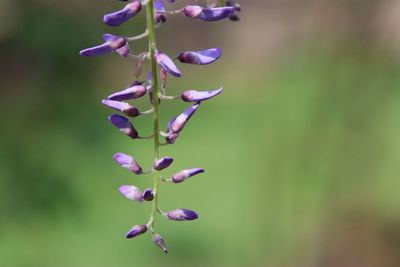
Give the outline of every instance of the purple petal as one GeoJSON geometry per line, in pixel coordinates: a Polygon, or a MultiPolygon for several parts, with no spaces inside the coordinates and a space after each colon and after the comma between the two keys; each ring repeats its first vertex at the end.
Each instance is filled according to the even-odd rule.
{"type": "Polygon", "coordinates": [[[122,153],[118,153],[113,156],[114,160],[122,167],[129,171],[137,174],[138,175],[139,175],[143,173],[142,169],[139,164],[138,164],[134,158],[126,154],[122,153]]]}
{"type": "Polygon", "coordinates": [[[147,226],[145,225],[138,225],[134,226],[126,235],[126,238],[132,238],[144,233],[147,232],[147,226]]]}
{"type": "Polygon", "coordinates": [[[156,54],[155,52],[155,57],[158,64],[168,73],[176,77],[180,77],[181,76],[181,72],[180,71],[176,66],[170,57],[168,57],[165,53],[157,52],[156,54]]]}
{"type": "Polygon", "coordinates": [[[122,132],[133,139],[138,138],[138,133],[128,119],[120,115],[114,114],[109,116],[109,121],[122,132]]]}
{"type": "Polygon", "coordinates": [[[140,1],[133,1],[125,6],[123,9],[109,14],[106,14],[103,19],[104,23],[110,26],[118,26],[124,23],[133,17],[140,11],[142,6],[140,1]]]}
{"type": "Polygon", "coordinates": [[[152,238],[153,241],[160,249],[166,253],[168,253],[167,248],[163,239],[159,234],[154,234],[152,238]]]}
{"type": "Polygon", "coordinates": [[[208,100],[218,95],[223,92],[223,88],[218,88],[220,89],[209,91],[204,91],[188,90],[183,92],[181,96],[182,100],[186,102],[199,102],[203,101],[208,100]]]}
{"type": "Polygon", "coordinates": [[[131,52],[130,48],[128,43],[127,42],[124,46],[116,50],[116,51],[120,56],[124,57],[128,57],[131,52]]]}
{"type": "Polygon", "coordinates": [[[173,160],[173,159],[169,157],[165,157],[160,159],[155,162],[154,161],[153,167],[155,170],[160,171],[168,167],[172,164],[173,160]]]}
{"type": "Polygon", "coordinates": [[[179,136],[179,134],[170,133],[165,139],[168,144],[174,144],[176,140],[179,136]]]}
{"type": "Polygon", "coordinates": [[[89,57],[90,56],[98,56],[106,54],[113,52],[112,48],[110,47],[108,43],[101,44],[103,45],[85,49],[80,51],[80,55],[89,57]]]}
{"type": "Polygon", "coordinates": [[[142,193],[137,187],[130,185],[124,185],[119,188],[120,193],[129,199],[134,201],[143,202],[142,193]]]}
{"type": "Polygon", "coordinates": [[[186,180],[191,177],[204,172],[204,169],[200,168],[195,168],[193,169],[184,170],[182,171],[177,173],[172,176],[172,181],[175,183],[180,183],[186,180]]]}
{"type": "Polygon", "coordinates": [[[125,102],[121,102],[112,100],[102,100],[102,103],[108,107],[122,112],[126,115],[130,117],[136,117],[141,114],[140,113],[139,110],[135,107],[125,102]]]}
{"type": "Polygon", "coordinates": [[[198,214],[196,212],[186,209],[176,209],[178,210],[174,210],[167,213],[167,217],[171,220],[182,221],[189,221],[194,220],[198,218],[198,214]]]}
{"type": "Polygon", "coordinates": [[[188,108],[180,115],[174,120],[170,122],[170,127],[169,127],[173,134],[174,133],[179,133],[184,127],[189,120],[193,115],[198,108],[200,104],[201,103],[198,103],[188,108]]]}
{"type": "Polygon", "coordinates": [[[153,190],[151,188],[147,188],[149,189],[144,190],[142,196],[142,198],[146,201],[152,201],[154,198],[153,190]]]}
{"type": "Polygon", "coordinates": [[[105,42],[109,43],[110,47],[114,50],[120,49],[121,48],[126,45],[127,41],[128,40],[124,37],[118,36],[111,34],[103,34],[103,38],[105,42]]]}
{"type": "Polygon", "coordinates": [[[215,8],[204,8],[202,12],[197,18],[203,21],[208,21],[208,22],[221,20],[229,17],[234,14],[235,10],[235,8],[233,7],[217,7],[215,8]]]}
{"type": "Polygon", "coordinates": [[[188,51],[180,53],[177,58],[183,63],[196,64],[201,65],[205,65],[210,64],[214,62],[219,58],[220,58],[222,52],[220,48],[214,48],[210,49],[201,51],[188,51]]]}
{"type": "Polygon", "coordinates": [[[141,84],[136,84],[122,91],[114,93],[107,98],[110,100],[114,100],[119,101],[135,99],[139,98],[145,95],[147,91],[145,86],[141,84]]]}

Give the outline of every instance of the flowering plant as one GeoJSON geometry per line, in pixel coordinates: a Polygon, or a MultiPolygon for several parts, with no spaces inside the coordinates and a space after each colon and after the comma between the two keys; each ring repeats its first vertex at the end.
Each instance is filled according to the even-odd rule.
{"type": "MultiPolygon", "coordinates": [[[[165,23],[168,15],[181,14],[186,17],[208,22],[229,19],[233,21],[239,20],[240,5],[233,1],[207,1],[207,6],[187,5],[180,9],[167,12],[164,0],[132,0],[120,10],[105,15],[103,20],[105,24],[114,27],[118,26],[130,20],[146,6],[147,30],[138,36],[128,37],[107,34],[103,34],[104,44],[79,51],[81,56],[98,56],[115,52],[126,58],[133,58],[135,62],[135,72],[136,80],[126,88],[112,94],[102,101],[105,106],[118,111],[124,115],[113,114],[108,117],[109,121],[124,134],[133,139],[154,139],[154,159],[151,171],[145,171],[132,156],[122,153],[115,153],[114,160],[123,168],[137,175],[154,174],[153,188],[149,188],[142,191],[134,185],[124,185],[119,188],[120,193],[130,200],[139,202],[152,201],[152,207],[150,217],[147,223],[134,226],[126,235],[127,239],[146,233],[149,229],[153,234],[152,238],[155,244],[165,252],[168,252],[163,238],[155,231],[155,218],[158,213],[169,220],[182,221],[188,221],[198,219],[198,214],[194,211],[187,209],[178,209],[167,212],[162,211],[159,205],[159,193],[160,182],[181,183],[194,176],[204,172],[203,168],[192,168],[183,170],[176,173],[169,179],[162,178],[161,171],[169,167],[174,160],[170,157],[160,157],[160,146],[174,144],[187,123],[197,110],[203,101],[209,100],[222,93],[222,88],[206,91],[189,90],[185,91],[178,97],[166,95],[166,82],[168,74],[178,78],[182,75],[174,60],[188,64],[205,65],[210,64],[220,58],[222,49],[214,48],[198,51],[185,51],[180,53],[173,59],[157,49],[155,34],[155,29],[165,23]],[[184,112],[170,120],[165,131],[160,131],[160,110],[161,100],[173,100],[179,98],[185,102],[193,103],[184,112]],[[153,135],[146,137],[140,135],[128,117],[132,118],[148,114],[153,114],[153,135]],[[148,93],[150,97],[151,109],[143,111],[124,101],[136,99],[142,97],[148,93]],[[133,54],[129,46],[129,42],[133,42],[147,37],[149,50],[139,54],[133,54]],[[149,60],[151,68],[147,76],[147,81],[140,81],[143,60],[149,60]],[[165,143],[159,140],[165,138],[165,143]]],[[[168,0],[170,4],[176,0],[168,0]]],[[[125,2],[128,0],[119,0],[125,2]]]]}

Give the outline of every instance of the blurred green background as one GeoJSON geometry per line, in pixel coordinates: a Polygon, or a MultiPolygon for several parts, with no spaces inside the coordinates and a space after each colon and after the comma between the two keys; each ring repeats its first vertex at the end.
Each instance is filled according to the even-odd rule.
{"type": "MultiPolygon", "coordinates": [[[[123,184],[134,184],[143,189],[151,184],[151,177],[136,177],[118,167],[112,159],[114,152],[133,154],[143,166],[150,166],[152,159],[152,141],[132,141],[118,133],[106,119],[110,112],[99,101],[112,92],[122,89],[133,80],[133,62],[114,55],[98,58],[80,58],[77,51],[101,42],[101,33],[136,35],[144,30],[144,13],[119,29],[109,28],[101,23],[102,15],[121,6],[118,1],[104,0],[23,0],[0,0],[0,112],[0,267],[188,266],[346,267],[400,267],[400,163],[400,0],[364,0],[242,1],[242,22],[201,23],[179,16],[170,19],[158,33],[159,49],[173,55],[179,51],[223,47],[225,56],[215,64],[205,67],[180,65],[184,75],[181,79],[169,79],[169,91],[173,96],[185,89],[210,89],[225,86],[224,94],[202,106],[175,145],[163,148],[162,154],[176,158],[173,167],[165,172],[167,176],[180,169],[200,166],[206,169],[206,173],[180,185],[162,184],[161,205],[164,210],[185,207],[200,212],[200,220],[190,223],[174,223],[159,218],[156,227],[166,241],[171,253],[166,257],[153,245],[149,235],[126,241],[123,234],[133,225],[146,222],[150,211],[150,204],[136,204],[124,199],[116,189],[123,184]]],[[[162,105],[162,125],[185,108],[185,103],[175,102],[162,105]]],[[[151,132],[150,117],[135,119],[135,126],[144,134],[151,132]]],[[[146,48],[145,40],[133,44],[133,50],[139,52],[146,48]]],[[[135,102],[142,110],[148,106],[147,98],[135,102]]]]}

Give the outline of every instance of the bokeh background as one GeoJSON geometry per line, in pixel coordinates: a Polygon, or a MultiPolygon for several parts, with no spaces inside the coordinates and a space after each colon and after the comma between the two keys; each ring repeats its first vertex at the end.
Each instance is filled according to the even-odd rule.
{"type": "MultiPolygon", "coordinates": [[[[4,267],[193,266],[265,267],[400,267],[400,121],[400,0],[243,0],[242,22],[203,23],[179,16],[171,18],[158,33],[159,49],[173,55],[179,51],[223,47],[224,58],[211,66],[182,66],[183,78],[169,80],[169,93],[174,95],[185,89],[210,89],[225,85],[225,94],[202,106],[175,145],[163,148],[162,154],[175,157],[174,166],[165,172],[167,176],[183,168],[203,166],[208,172],[180,185],[162,184],[161,205],[166,210],[182,207],[198,210],[201,219],[192,223],[174,223],[158,218],[157,227],[167,242],[171,254],[165,256],[152,244],[149,234],[127,242],[123,236],[130,226],[148,221],[150,205],[130,203],[116,191],[120,184],[135,184],[144,189],[151,184],[151,177],[135,177],[118,167],[111,158],[115,152],[131,153],[145,166],[150,166],[152,159],[151,141],[133,142],[116,131],[106,119],[110,112],[99,101],[112,92],[122,89],[133,80],[133,62],[114,55],[98,58],[80,58],[77,51],[101,42],[101,34],[106,32],[133,35],[144,31],[144,13],[119,29],[111,29],[101,23],[102,15],[121,6],[121,2],[109,0],[0,0],[0,174],[0,266],[4,267]]],[[[187,105],[178,102],[162,105],[162,126],[187,105]]],[[[150,117],[135,119],[135,124],[141,133],[150,133],[150,117]]],[[[139,52],[147,48],[144,40],[133,44],[133,50],[139,52]]],[[[134,102],[143,110],[148,106],[147,99],[134,102]]]]}

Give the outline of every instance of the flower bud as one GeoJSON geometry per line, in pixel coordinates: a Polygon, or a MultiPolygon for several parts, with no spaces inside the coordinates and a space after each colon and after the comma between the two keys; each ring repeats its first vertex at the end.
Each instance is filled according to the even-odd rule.
{"type": "Polygon", "coordinates": [[[158,64],[168,73],[176,77],[181,77],[181,73],[170,57],[169,57],[164,53],[160,52],[156,52],[155,54],[155,58],[158,64]]]}
{"type": "Polygon", "coordinates": [[[219,88],[219,89],[211,91],[202,91],[190,90],[184,91],[181,95],[182,100],[186,102],[199,102],[207,100],[212,98],[218,95],[223,92],[223,88],[219,88]]]}
{"type": "Polygon", "coordinates": [[[186,209],[179,209],[168,212],[167,215],[168,219],[178,221],[189,221],[194,220],[198,218],[198,214],[196,212],[186,209]]]}
{"type": "Polygon", "coordinates": [[[166,253],[168,253],[167,248],[163,239],[159,234],[154,234],[152,237],[153,242],[163,251],[166,253]]]}
{"type": "Polygon", "coordinates": [[[168,157],[164,157],[154,162],[153,167],[155,170],[160,171],[164,169],[169,167],[172,164],[173,160],[172,158],[168,157]]]}
{"type": "Polygon", "coordinates": [[[116,114],[114,114],[109,116],[109,121],[123,133],[133,139],[135,139],[139,137],[138,133],[136,130],[127,118],[124,117],[116,114]]]}
{"type": "Polygon", "coordinates": [[[152,201],[154,198],[154,194],[151,188],[147,188],[149,189],[144,190],[142,196],[142,198],[146,201],[152,201]]]}
{"type": "Polygon", "coordinates": [[[177,117],[171,121],[170,120],[169,128],[172,133],[178,133],[181,131],[200,105],[199,103],[196,104],[188,108],[181,114],[177,117]]]}
{"type": "Polygon", "coordinates": [[[191,5],[186,5],[182,10],[182,14],[187,17],[195,18],[199,16],[203,11],[203,8],[201,6],[191,5]]]}
{"type": "Polygon", "coordinates": [[[138,164],[134,158],[126,154],[122,153],[118,153],[114,155],[114,159],[119,165],[127,170],[136,174],[139,175],[143,173],[142,169],[139,164],[138,164]]]}
{"type": "Polygon", "coordinates": [[[204,172],[204,169],[200,168],[193,168],[195,169],[190,169],[181,171],[173,175],[171,179],[172,179],[172,182],[176,183],[180,183],[186,180],[191,177],[204,172]]]}
{"type": "Polygon", "coordinates": [[[80,55],[83,56],[98,56],[110,53],[119,49],[125,46],[128,40],[124,37],[114,35],[110,34],[105,34],[104,33],[103,38],[105,42],[101,45],[94,47],[88,48],[80,51],[80,55]]]}
{"type": "Polygon", "coordinates": [[[137,225],[132,228],[126,235],[126,237],[127,239],[136,237],[137,236],[143,234],[147,232],[147,226],[143,224],[144,225],[137,225]]]}
{"type": "Polygon", "coordinates": [[[103,19],[104,23],[110,26],[118,26],[124,23],[133,17],[141,10],[142,6],[140,0],[136,0],[128,4],[121,10],[108,14],[105,15],[103,19]]]}
{"type": "Polygon", "coordinates": [[[131,185],[124,185],[119,188],[120,193],[124,195],[128,199],[140,202],[143,202],[142,192],[136,187],[131,185]]]}
{"type": "Polygon", "coordinates": [[[131,52],[128,42],[124,45],[124,46],[116,50],[116,51],[120,56],[124,57],[128,57],[128,56],[131,52]]]}
{"type": "Polygon", "coordinates": [[[222,52],[221,49],[217,48],[213,48],[211,49],[200,51],[191,51],[181,52],[178,56],[177,58],[183,63],[193,64],[204,65],[210,64],[214,62],[221,57],[222,52]]]}
{"type": "Polygon", "coordinates": [[[179,134],[170,133],[165,139],[168,144],[174,144],[176,140],[179,136],[179,134]]]}
{"type": "Polygon", "coordinates": [[[109,96],[108,99],[111,100],[119,101],[135,99],[139,98],[145,95],[147,91],[145,85],[135,83],[128,88],[122,91],[118,92],[115,93],[109,96]]]}
{"type": "Polygon", "coordinates": [[[116,110],[120,111],[126,115],[130,117],[136,117],[140,115],[140,114],[139,110],[135,107],[130,105],[130,104],[123,102],[116,101],[112,100],[102,100],[102,103],[106,106],[116,110]]]}
{"type": "Polygon", "coordinates": [[[161,23],[160,22],[164,23],[166,22],[165,9],[164,0],[154,0],[155,17],[155,21],[156,19],[157,23],[161,23]]]}

